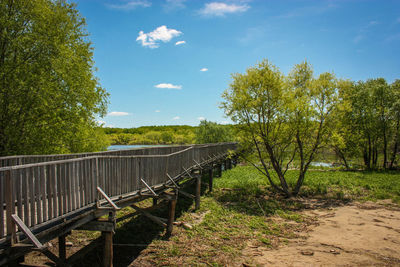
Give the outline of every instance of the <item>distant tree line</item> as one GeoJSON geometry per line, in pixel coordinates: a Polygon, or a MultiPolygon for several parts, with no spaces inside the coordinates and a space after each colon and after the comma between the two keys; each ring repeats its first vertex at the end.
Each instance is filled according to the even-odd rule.
{"type": "Polygon", "coordinates": [[[118,145],[154,144],[183,144],[206,143],[224,142],[233,140],[231,125],[223,125],[207,121],[202,121],[199,126],[178,125],[164,126],[145,126],[134,128],[103,128],[103,130],[109,139],[111,144],[118,145]]]}

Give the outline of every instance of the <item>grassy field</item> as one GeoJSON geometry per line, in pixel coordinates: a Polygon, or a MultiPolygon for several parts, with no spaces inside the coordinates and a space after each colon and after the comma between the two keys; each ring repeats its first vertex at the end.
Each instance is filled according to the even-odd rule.
{"type": "MultiPolygon", "coordinates": [[[[214,178],[214,190],[210,193],[207,188],[207,177],[204,177],[203,191],[200,210],[194,211],[194,201],[181,196],[178,201],[176,213],[176,221],[185,223],[186,227],[176,226],[170,239],[164,238],[165,230],[143,216],[138,215],[119,223],[114,238],[114,266],[127,266],[134,260],[134,266],[229,266],[239,263],[252,264],[251,257],[243,257],[243,249],[249,246],[273,248],[286,243],[290,239],[296,237],[297,233],[309,225],[314,224],[316,219],[304,215],[301,211],[309,207],[308,200],[313,199],[316,204],[340,205],[355,200],[359,201],[387,199],[391,199],[398,204],[400,203],[400,172],[355,172],[316,170],[310,170],[307,174],[304,186],[299,197],[287,199],[280,196],[271,191],[266,178],[253,168],[246,166],[239,166],[223,173],[222,177],[214,178]]],[[[92,266],[96,263],[101,264],[101,249],[92,253],[79,262],[79,266],[92,266]]],[[[74,243],[85,240],[86,232],[74,232],[71,238],[74,243]]],[[[295,183],[297,171],[288,171],[287,175],[290,184],[295,183]]],[[[167,217],[167,209],[163,207],[151,213],[163,217],[167,217]]],[[[119,217],[133,211],[130,207],[119,211],[119,217]]],[[[188,186],[184,191],[193,193],[193,186],[188,186]]],[[[140,203],[144,206],[150,206],[151,202],[140,203]]]]}
{"type": "MultiPolygon", "coordinates": [[[[182,199],[179,204],[185,206],[188,210],[181,210],[176,221],[182,221],[192,225],[191,230],[176,226],[173,237],[168,241],[160,239],[155,239],[148,248],[142,251],[141,256],[136,260],[137,266],[144,265],[166,265],[179,266],[183,265],[218,266],[231,265],[236,262],[249,260],[241,258],[242,249],[249,245],[275,247],[293,237],[299,229],[313,223],[313,219],[303,215],[299,212],[306,207],[304,199],[316,198],[322,201],[345,202],[356,200],[362,201],[367,200],[392,199],[396,202],[400,203],[400,172],[363,172],[321,171],[313,170],[308,173],[301,195],[297,198],[287,199],[278,196],[271,192],[266,179],[251,167],[241,166],[224,172],[222,177],[214,179],[214,189],[212,193],[207,192],[203,195],[200,210],[193,212],[193,205],[182,199]]],[[[297,171],[288,171],[289,183],[294,183],[297,175],[297,171]]]]}

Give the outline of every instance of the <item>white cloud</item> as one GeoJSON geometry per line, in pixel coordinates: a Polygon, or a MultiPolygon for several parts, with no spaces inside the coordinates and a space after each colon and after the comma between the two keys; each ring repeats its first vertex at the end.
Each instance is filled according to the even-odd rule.
{"type": "Polygon", "coordinates": [[[208,71],[208,68],[204,68],[200,69],[201,72],[205,72],[208,71]]]}
{"type": "Polygon", "coordinates": [[[147,33],[145,33],[142,31],[139,32],[139,36],[137,37],[136,41],[141,42],[142,46],[146,46],[150,48],[158,48],[159,46],[159,41],[165,42],[169,42],[172,38],[179,36],[183,33],[182,32],[174,29],[169,29],[164,25],[162,25],[154,30],[154,31],[147,33]]]}
{"type": "Polygon", "coordinates": [[[156,113],[159,113],[161,111],[159,110],[155,110],[156,113]]]}
{"type": "Polygon", "coordinates": [[[138,7],[150,7],[152,3],[146,0],[130,0],[123,4],[111,4],[107,5],[109,8],[123,10],[132,10],[137,8],[138,7]]]}
{"type": "Polygon", "coordinates": [[[182,89],[182,86],[180,85],[174,85],[170,83],[161,83],[156,85],[153,87],[164,89],[174,89],[178,90],[182,89]]]}
{"type": "Polygon", "coordinates": [[[179,120],[181,118],[179,116],[175,116],[172,120],[179,120]]]}
{"type": "Polygon", "coordinates": [[[108,112],[107,116],[126,116],[131,115],[127,112],[124,112],[114,111],[109,113],[108,112]]]}
{"type": "Polygon", "coordinates": [[[226,121],[222,121],[219,123],[225,125],[230,123],[231,122],[224,120],[226,121]]]}
{"type": "Polygon", "coordinates": [[[179,41],[174,44],[176,45],[181,45],[186,43],[186,41],[179,41]]]}
{"type": "Polygon", "coordinates": [[[205,117],[199,116],[201,117],[196,118],[200,121],[202,121],[206,120],[205,117]]]}
{"type": "Polygon", "coordinates": [[[209,3],[206,3],[203,9],[200,10],[200,14],[204,15],[205,16],[224,16],[225,14],[232,13],[244,12],[248,10],[250,6],[246,4],[229,4],[221,2],[213,2],[209,3]]]}

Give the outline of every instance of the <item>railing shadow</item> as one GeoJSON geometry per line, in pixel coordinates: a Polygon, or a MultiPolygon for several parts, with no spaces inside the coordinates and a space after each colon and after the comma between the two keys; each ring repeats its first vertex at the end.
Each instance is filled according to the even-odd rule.
{"type": "MultiPolygon", "coordinates": [[[[114,246],[113,250],[114,256],[114,266],[129,266],[140,254],[146,248],[155,240],[168,240],[168,238],[165,234],[165,229],[145,216],[140,214],[124,222],[122,226],[116,228],[113,240],[114,246]]],[[[102,247],[97,247],[99,248],[90,252],[80,261],[73,264],[73,266],[100,266],[102,263],[102,247]]],[[[175,218],[179,217],[185,212],[191,209],[195,201],[182,195],[178,197],[175,214],[175,218]]],[[[163,218],[167,218],[168,214],[168,204],[166,203],[153,211],[150,213],[163,218]]],[[[190,194],[195,194],[194,183],[189,183],[182,187],[181,189],[190,194]]],[[[204,194],[207,189],[206,180],[203,176],[203,181],[201,189],[201,193],[204,194]]],[[[132,208],[132,214],[134,211],[132,208]]]]}

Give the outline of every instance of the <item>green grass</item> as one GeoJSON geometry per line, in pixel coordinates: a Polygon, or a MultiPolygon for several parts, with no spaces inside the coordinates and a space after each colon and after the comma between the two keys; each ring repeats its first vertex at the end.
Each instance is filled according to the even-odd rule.
{"type": "MultiPolygon", "coordinates": [[[[400,172],[396,171],[359,171],[355,172],[345,171],[332,171],[311,170],[306,173],[305,181],[299,196],[328,198],[339,199],[375,200],[384,199],[392,199],[395,203],[400,203],[400,172]]],[[[270,187],[266,178],[252,167],[238,167],[225,173],[222,179],[217,179],[215,183],[215,188],[231,188],[244,193],[237,198],[247,198],[251,195],[261,195],[269,191],[270,187]]],[[[289,170],[286,175],[288,183],[293,187],[297,181],[298,171],[294,170],[289,170]]],[[[279,182],[274,175],[274,182],[279,182]]]]}
{"type": "MultiPolygon", "coordinates": [[[[242,262],[252,264],[251,259],[242,257],[242,251],[249,245],[270,248],[276,247],[280,244],[284,244],[307,224],[314,223],[314,218],[305,216],[300,212],[304,207],[304,198],[318,198],[322,201],[334,199],[335,201],[391,199],[400,204],[400,172],[355,172],[311,170],[307,173],[304,184],[299,198],[285,198],[272,191],[267,179],[252,167],[240,166],[224,172],[221,178],[214,178],[214,191],[209,193],[205,184],[202,189],[201,208],[195,212],[193,201],[183,197],[179,197],[177,205],[176,220],[193,225],[192,229],[186,229],[182,227],[174,227],[174,231],[169,240],[164,238],[165,230],[142,216],[137,216],[119,223],[114,239],[115,243],[151,244],[146,248],[137,249],[128,247],[115,249],[116,266],[126,266],[137,256],[137,266],[145,265],[158,266],[228,266],[242,262]]],[[[288,184],[294,185],[297,179],[298,171],[287,171],[288,184]]],[[[163,207],[151,213],[165,218],[167,214],[167,208],[163,207]]],[[[129,207],[118,212],[118,217],[133,211],[129,207]]],[[[183,190],[193,194],[194,187],[191,185],[183,190]]],[[[148,200],[140,205],[147,206],[152,205],[148,200]]],[[[203,182],[207,184],[208,178],[204,177],[203,182]]]]}

